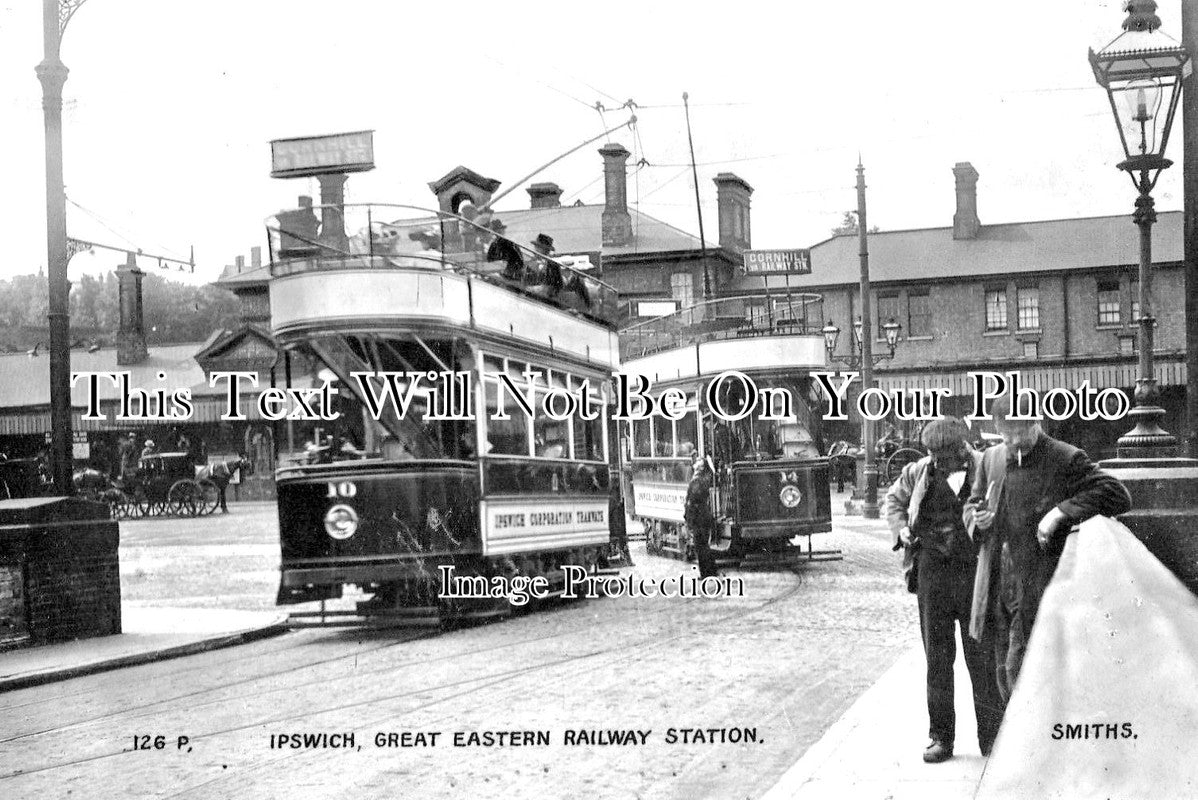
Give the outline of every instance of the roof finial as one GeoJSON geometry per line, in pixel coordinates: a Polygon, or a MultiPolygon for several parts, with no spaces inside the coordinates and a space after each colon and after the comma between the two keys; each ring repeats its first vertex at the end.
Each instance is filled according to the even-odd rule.
{"type": "Polygon", "coordinates": [[[1156,15],[1157,3],[1153,0],[1126,0],[1123,8],[1128,14],[1122,25],[1123,29],[1129,31],[1154,31],[1161,26],[1161,19],[1156,15]]]}

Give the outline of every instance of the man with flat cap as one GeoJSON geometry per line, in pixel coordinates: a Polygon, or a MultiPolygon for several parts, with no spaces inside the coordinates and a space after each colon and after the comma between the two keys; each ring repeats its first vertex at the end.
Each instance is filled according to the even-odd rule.
{"type": "Polygon", "coordinates": [[[1031,415],[1032,397],[1020,396],[1014,408],[1006,394],[995,401],[990,410],[1003,443],[985,451],[963,514],[963,521],[979,547],[970,632],[978,642],[993,625],[998,683],[1004,702],[1011,696],[1042,596],[1055,571],[1071,527],[1097,515],[1113,517],[1131,509],[1130,495],[1119,480],[1095,466],[1083,450],[1049,437],[1031,415]]]}

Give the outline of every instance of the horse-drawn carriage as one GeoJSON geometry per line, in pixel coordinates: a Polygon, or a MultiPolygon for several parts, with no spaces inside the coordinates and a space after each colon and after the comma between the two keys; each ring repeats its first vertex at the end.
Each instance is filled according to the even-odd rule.
{"type": "Polygon", "coordinates": [[[190,454],[183,451],[146,455],[139,459],[137,468],[114,480],[109,480],[103,473],[89,469],[76,473],[74,477],[76,492],[82,497],[109,503],[115,519],[124,519],[168,515],[195,517],[212,513],[220,503],[220,489],[215,481],[206,474],[207,468],[197,470],[190,454]]]}

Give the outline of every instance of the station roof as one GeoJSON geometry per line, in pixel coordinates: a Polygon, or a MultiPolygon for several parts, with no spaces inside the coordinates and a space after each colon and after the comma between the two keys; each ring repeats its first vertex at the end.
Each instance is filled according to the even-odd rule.
{"type": "MultiPolygon", "coordinates": [[[[130,372],[130,388],[144,389],[152,395],[159,387],[169,392],[197,384],[204,380],[204,373],[193,357],[203,343],[186,343],[148,347],[148,359],[132,365],[117,365],[117,351],[115,347],[103,348],[93,353],[73,349],[70,356],[72,373],[85,372],[130,372]],[[158,372],[165,373],[165,380],[158,380],[158,372]]],[[[0,382],[0,409],[9,409],[48,406],[50,402],[49,355],[41,349],[36,357],[31,357],[26,353],[0,354],[0,373],[5,379],[0,382]]],[[[119,399],[119,392],[111,380],[101,378],[98,383],[98,393],[103,401],[119,399]]],[[[72,391],[72,407],[85,407],[87,396],[86,381],[79,379],[72,391]]]]}
{"type": "MultiPolygon", "coordinates": [[[[1129,215],[1110,216],[983,225],[975,239],[954,239],[952,227],[877,232],[868,235],[870,281],[939,280],[1139,264],[1138,235],[1129,215]]],[[[811,247],[811,274],[789,276],[789,286],[796,288],[858,283],[861,272],[857,236],[841,235],[823,241],[811,247]]],[[[1183,261],[1182,212],[1161,212],[1153,229],[1153,260],[1158,264],[1183,261]]]]}

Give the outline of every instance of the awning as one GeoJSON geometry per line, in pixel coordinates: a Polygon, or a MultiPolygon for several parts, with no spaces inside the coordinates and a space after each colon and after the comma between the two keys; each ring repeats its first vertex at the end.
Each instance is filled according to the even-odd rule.
{"type": "MultiPolygon", "coordinates": [[[[1094,388],[1133,388],[1139,371],[1136,363],[1107,364],[1060,366],[1034,366],[1026,368],[994,368],[990,371],[999,373],[1018,372],[1021,387],[1044,391],[1059,387],[1071,390],[1078,389],[1085,380],[1094,388]]],[[[952,396],[972,396],[974,383],[967,373],[971,370],[955,370],[949,372],[889,373],[875,374],[875,384],[882,390],[947,388],[952,396]]],[[[1186,366],[1182,361],[1159,361],[1154,365],[1158,386],[1186,386],[1186,366]]]]}

